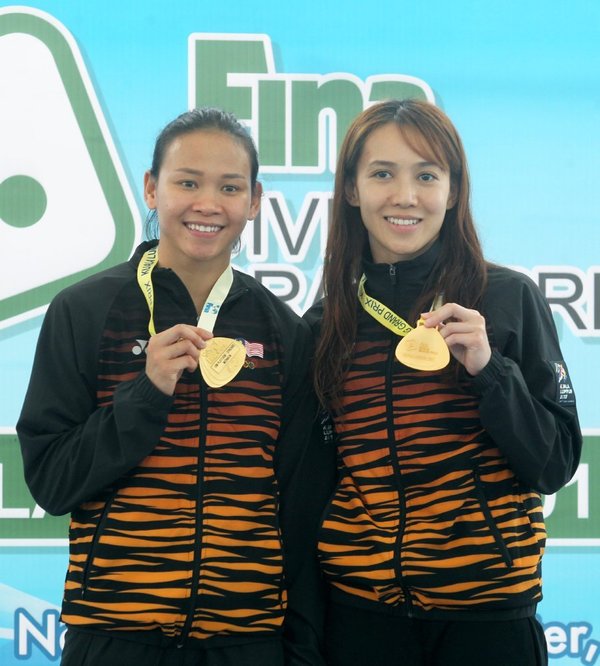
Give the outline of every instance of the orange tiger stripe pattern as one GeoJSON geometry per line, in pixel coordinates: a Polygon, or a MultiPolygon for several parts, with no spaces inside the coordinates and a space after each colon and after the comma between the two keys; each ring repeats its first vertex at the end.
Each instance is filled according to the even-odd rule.
{"type": "MultiPolygon", "coordinates": [[[[253,357],[253,368],[245,368],[229,385],[212,391],[203,384],[199,373],[184,373],[177,387],[174,404],[159,442],[149,456],[101,497],[82,505],[73,513],[70,528],[70,556],[62,618],[69,625],[124,631],[160,629],[167,637],[187,636],[201,640],[251,633],[272,635],[280,630],[287,601],[284,583],[282,545],[277,513],[278,507],[274,457],[281,426],[282,398],[282,348],[274,332],[265,339],[264,315],[256,320],[222,324],[217,334],[235,338],[242,335],[262,342],[263,358],[253,357]]],[[[140,296],[132,286],[131,299],[112,309],[101,343],[97,396],[98,407],[109,406],[120,383],[135,378],[144,369],[145,355],[131,355],[136,339],[146,338],[147,309],[139,307],[140,296]],[[122,330],[127,330],[130,341],[124,344],[122,330]]],[[[163,301],[158,309],[157,328],[165,327],[171,318],[181,317],[175,306],[163,301]]]]}
{"type": "Polygon", "coordinates": [[[438,373],[412,371],[394,360],[392,338],[362,317],[361,340],[357,344],[344,388],[342,407],[333,415],[338,441],[340,479],[321,524],[319,554],[325,576],[349,603],[375,602],[420,616],[459,610],[470,611],[532,605],[541,598],[539,569],[545,538],[540,495],[523,488],[480,423],[476,398],[438,373]]]}

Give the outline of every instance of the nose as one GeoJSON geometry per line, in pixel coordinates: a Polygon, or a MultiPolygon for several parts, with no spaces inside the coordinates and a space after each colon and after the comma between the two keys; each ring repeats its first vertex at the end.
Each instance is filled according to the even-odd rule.
{"type": "Polygon", "coordinates": [[[212,188],[200,188],[195,192],[192,204],[192,209],[196,212],[206,215],[216,214],[221,211],[221,206],[219,200],[219,193],[212,188]]]}
{"type": "Polygon", "coordinates": [[[407,208],[416,205],[417,199],[416,189],[414,184],[411,179],[402,179],[395,182],[391,197],[391,202],[394,206],[398,206],[402,208],[407,208]]]}

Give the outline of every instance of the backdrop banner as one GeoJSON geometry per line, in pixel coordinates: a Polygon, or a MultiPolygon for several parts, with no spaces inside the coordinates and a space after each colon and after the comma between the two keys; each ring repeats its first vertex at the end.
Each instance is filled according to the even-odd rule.
{"type": "Polygon", "coordinates": [[[321,295],[321,264],[328,226],[337,149],[351,120],[372,102],[390,97],[420,97],[441,106],[454,121],[465,143],[473,184],[473,207],[487,258],[523,271],[535,280],[550,303],[576,392],[585,441],[582,461],[573,480],[556,495],[544,498],[549,540],[544,562],[544,598],[539,608],[552,662],[562,664],[600,664],[600,443],[600,413],[594,387],[600,374],[600,189],[596,180],[600,145],[600,3],[589,0],[486,3],[435,0],[419,5],[400,0],[387,7],[353,0],[330,2],[201,3],[195,0],[130,2],[47,0],[32,6],[0,6],[0,485],[0,664],[44,665],[59,660],[65,629],[58,618],[67,559],[68,516],[52,517],[34,502],[26,488],[15,426],[25,393],[40,325],[49,301],[63,288],[127,258],[144,235],[143,173],[149,166],[156,135],[167,122],[189,107],[214,104],[232,111],[248,126],[259,148],[264,194],[260,216],[246,227],[235,266],[251,274],[301,314],[321,295]]]}

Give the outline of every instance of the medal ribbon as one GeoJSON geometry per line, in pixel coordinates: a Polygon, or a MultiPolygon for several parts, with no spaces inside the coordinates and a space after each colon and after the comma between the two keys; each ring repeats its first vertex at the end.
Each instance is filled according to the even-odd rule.
{"type": "MultiPolygon", "coordinates": [[[[364,310],[378,322],[391,331],[400,336],[403,337],[410,333],[413,329],[405,320],[385,305],[373,297],[369,296],[365,290],[366,276],[364,273],[359,281],[358,292],[358,299],[364,310]]],[[[430,310],[434,310],[442,305],[442,293],[435,298],[430,310]]]]}
{"type": "MultiPolygon", "coordinates": [[[[212,332],[221,307],[231,288],[233,281],[233,270],[229,264],[214,285],[203,307],[197,322],[197,326],[212,332]]],[[[137,268],[137,278],[138,284],[147,302],[150,314],[148,329],[151,336],[156,334],[153,314],[154,310],[154,292],[152,280],[152,272],[158,262],[158,245],[144,252],[137,268]]]]}
{"type": "Polygon", "coordinates": [[[364,287],[366,280],[365,273],[361,277],[358,288],[358,299],[364,310],[378,322],[396,334],[403,337],[414,329],[401,317],[376,299],[368,295],[364,287]]]}

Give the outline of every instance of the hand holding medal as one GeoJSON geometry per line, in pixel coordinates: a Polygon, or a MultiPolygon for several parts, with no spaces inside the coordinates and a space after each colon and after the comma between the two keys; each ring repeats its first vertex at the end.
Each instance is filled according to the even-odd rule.
{"type": "Polygon", "coordinates": [[[151,336],[146,348],[146,366],[145,371],[148,378],[158,389],[167,395],[173,395],[176,385],[184,371],[194,372],[198,366],[199,355],[204,348],[212,339],[212,334],[204,329],[185,324],[178,324],[170,328],[151,336]]]}
{"type": "Polygon", "coordinates": [[[152,281],[152,273],[158,262],[158,248],[154,247],[145,252],[139,263],[137,270],[137,282],[148,304],[150,316],[148,328],[151,338],[149,343],[146,373],[154,384],[167,395],[172,395],[176,384],[185,369],[193,371],[199,363],[201,373],[208,386],[212,388],[219,388],[230,382],[239,372],[244,364],[246,356],[246,348],[240,340],[223,337],[212,337],[212,332],[222,304],[230,291],[233,281],[233,271],[229,264],[213,286],[199,316],[197,328],[186,325],[177,325],[158,335],[154,323],[154,289],[152,281]],[[159,363],[148,363],[155,357],[168,362],[167,372],[158,370],[162,367],[159,363]],[[195,345],[190,352],[188,341],[187,352],[181,349],[188,337],[195,345]],[[153,351],[157,348],[162,349],[162,353],[153,351]],[[190,368],[190,358],[194,364],[190,368]]]}
{"type": "Polygon", "coordinates": [[[455,303],[447,303],[439,308],[423,314],[424,326],[429,330],[439,329],[439,333],[452,354],[465,368],[470,375],[475,376],[487,365],[491,356],[491,350],[487,334],[485,320],[483,316],[476,310],[465,308],[455,303]]]}

